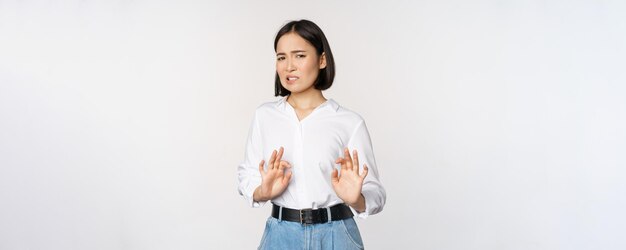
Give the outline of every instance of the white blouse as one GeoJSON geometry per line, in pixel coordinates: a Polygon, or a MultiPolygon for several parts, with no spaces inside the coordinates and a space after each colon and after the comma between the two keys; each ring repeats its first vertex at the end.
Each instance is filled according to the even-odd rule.
{"type": "Polygon", "coordinates": [[[291,164],[292,177],[288,186],[282,194],[271,201],[275,204],[294,209],[319,208],[332,206],[343,202],[335,193],[331,183],[331,175],[333,167],[340,171],[340,165],[335,163],[336,158],[343,157],[343,150],[346,146],[352,152],[355,148],[359,154],[360,168],[360,174],[363,169],[363,164],[367,165],[369,170],[362,187],[362,193],[365,199],[366,209],[362,214],[351,208],[354,213],[363,218],[381,211],[386,201],[386,193],[379,179],[379,175],[369,134],[365,123],[361,116],[354,112],[340,106],[334,100],[330,99],[320,105],[301,121],[297,117],[295,110],[284,97],[277,101],[264,103],[257,108],[248,135],[244,159],[238,167],[237,171],[239,183],[238,188],[239,193],[247,200],[252,207],[260,207],[266,203],[253,201],[253,192],[261,183],[261,176],[258,168],[260,161],[264,159],[266,169],[272,151],[284,147],[283,159],[291,164]]]}

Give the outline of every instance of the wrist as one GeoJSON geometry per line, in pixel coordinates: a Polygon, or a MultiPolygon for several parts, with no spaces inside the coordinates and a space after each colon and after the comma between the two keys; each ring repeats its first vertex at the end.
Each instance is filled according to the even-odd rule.
{"type": "Polygon", "coordinates": [[[358,212],[360,213],[364,212],[366,207],[365,204],[365,199],[363,195],[361,194],[360,194],[357,199],[357,200],[351,203],[346,203],[346,204],[354,209],[358,212]]]}
{"type": "Polygon", "coordinates": [[[264,195],[262,195],[261,188],[261,186],[259,186],[254,190],[253,195],[253,200],[259,202],[263,202],[269,200],[269,198],[264,195]]]}

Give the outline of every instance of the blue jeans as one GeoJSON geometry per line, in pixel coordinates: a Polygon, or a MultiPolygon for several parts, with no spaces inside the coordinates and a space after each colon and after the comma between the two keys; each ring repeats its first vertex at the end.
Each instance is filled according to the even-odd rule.
{"type": "Polygon", "coordinates": [[[258,249],[263,250],[280,250],[284,249],[293,250],[300,249],[304,250],[315,249],[363,249],[363,243],[356,223],[353,218],[342,220],[310,225],[304,225],[298,222],[279,220],[270,216],[266,222],[265,230],[258,249]]]}

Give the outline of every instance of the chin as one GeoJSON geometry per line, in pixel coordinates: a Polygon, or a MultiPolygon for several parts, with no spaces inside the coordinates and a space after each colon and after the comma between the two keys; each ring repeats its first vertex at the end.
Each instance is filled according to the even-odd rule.
{"type": "Polygon", "coordinates": [[[287,90],[289,90],[291,94],[296,94],[304,92],[302,89],[298,88],[294,89],[294,88],[290,89],[287,90]]]}
{"type": "Polygon", "coordinates": [[[282,87],[286,89],[290,92],[293,93],[297,93],[302,91],[298,88],[293,87],[295,86],[290,86],[283,84],[282,87]]]}
{"type": "Polygon", "coordinates": [[[281,82],[282,87],[290,91],[290,93],[294,94],[304,92],[312,86],[304,87],[302,86],[297,84],[293,85],[288,85],[281,82]]]}

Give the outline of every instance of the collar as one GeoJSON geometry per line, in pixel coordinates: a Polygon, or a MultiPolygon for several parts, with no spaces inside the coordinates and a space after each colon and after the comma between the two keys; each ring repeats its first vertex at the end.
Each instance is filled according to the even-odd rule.
{"type": "MultiPolygon", "coordinates": [[[[339,107],[340,107],[338,103],[333,100],[332,98],[328,99],[327,100],[327,101],[321,104],[319,108],[323,108],[327,107],[336,112],[338,111],[339,107]]],[[[277,101],[276,106],[282,109],[286,109],[288,104],[286,100],[288,96],[283,96],[285,97],[282,97],[277,101]]]]}

